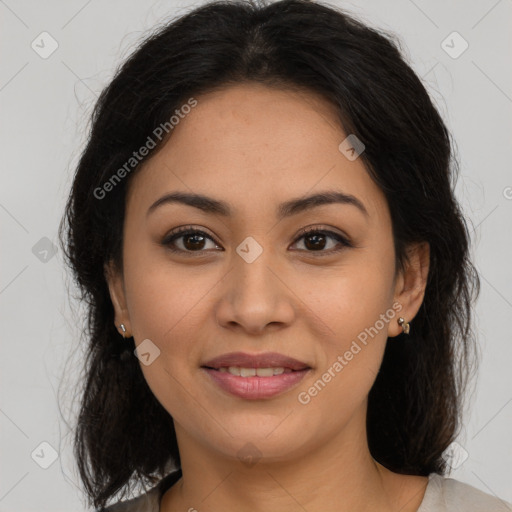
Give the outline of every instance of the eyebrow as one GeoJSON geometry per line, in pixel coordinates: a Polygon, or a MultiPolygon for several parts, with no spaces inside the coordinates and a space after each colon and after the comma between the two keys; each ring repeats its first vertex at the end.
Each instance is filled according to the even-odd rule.
{"type": "MultiPolygon", "coordinates": [[[[328,190],[311,195],[290,200],[280,204],[277,209],[276,216],[279,220],[298,214],[316,207],[332,204],[345,204],[354,206],[367,217],[369,217],[369,213],[361,201],[353,195],[333,190],[328,190]]],[[[175,203],[187,205],[201,210],[206,213],[214,214],[226,217],[232,216],[233,212],[228,203],[200,194],[184,192],[175,192],[166,194],[153,203],[148,209],[147,216],[162,205],[175,203]]]]}

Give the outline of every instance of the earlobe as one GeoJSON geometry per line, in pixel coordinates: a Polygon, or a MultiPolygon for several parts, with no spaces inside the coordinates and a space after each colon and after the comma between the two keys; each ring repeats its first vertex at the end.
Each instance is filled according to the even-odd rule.
{"type": "Polygon", "coordinates": [[[120,329],[120,325],[123,324],[128,332],[131,332],[130,320],[128,310],[126,304],[126,300],[124,286],[124,282],[122,274],[115,266],[112,261],[104,266],[104,274],[109,290],[110,296],[115,312],[115,323],[118,330],[120,329]]]}
{"type": "MultiPolygon", "coordinates": [[[[406,322],[410,323],[416,315],[424,299],[430,263],[430,247],[428,242],[419,242],[409,246],[405,263],[405,270],[401,272],[396,281],[394,301],[399,302],[402,306],[399,316],[404,318],[406,322]]],[[[389,336],[393,336],[402,332],[402,327],[397,326],[390,331],[389,336]]]]}

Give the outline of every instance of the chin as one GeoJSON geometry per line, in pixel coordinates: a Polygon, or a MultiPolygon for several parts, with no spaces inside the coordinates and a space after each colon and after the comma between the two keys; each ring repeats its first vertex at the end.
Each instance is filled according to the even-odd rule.
{"type": "Polygon", "coordinates": [[[261,428],[237,428],[228,430],[233,437],[226,435],[221,438],[209,439],[209,442],[214,450],[219,451],[224,457],[237,459],[249,468],[257,463],[276,463],[285,461],[299,456],[305,451],[305,447],[312,441],[310,433],[306,436],[304,427],[294,429],[289,427],[281,429],[282,425],[277,427],[278,423],[272,421],[272,426],[261,428]]]}

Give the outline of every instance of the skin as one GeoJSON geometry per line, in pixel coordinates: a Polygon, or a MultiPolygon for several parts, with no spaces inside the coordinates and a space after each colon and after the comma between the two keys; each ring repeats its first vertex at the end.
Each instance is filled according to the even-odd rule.
{"type": "Polygon", "coordinates": [[[173,418],[182,462],[183,477],[163,495],[160,511],[269,511],[417,511],[423,498],[428,477],[400,475],[387,470],[370,456],[365,427],[368,394],[381,364],[386,342],[403,331],[396,321],[400,315],[411,323],[423,300],[429,264],[429,244],[411,245],[406,271],[395,275],[395,261],[390,214],[384,195],[369,176],[360,157],[351,162],[337,148],[346,136],[330,104],[313,93],[273,89],[257,84],[240,84],[198,97],[198,105],[175,127],[169,140],[134,176],[127,193],[123,248],[124,267],[121,273],[111,266],[105,269],[118,327],[122,322],[137,345],[148,338],[160,349],[160,356],[141,368],[151,390],[173,418]],[[258,352],[276,351],[307,363],[312,369],[298,386],[269,400],[246,400],[229,395],[216,386],[199,367],[210,358],[232,351],[258,352]],[[311,387],[364,330],[374,324],[396,302],[402,308],[324,388],[305,406],[297,400],[298,393],[311,387]],[[368,218],[351,204],[327,204],[278,221],[275,208],[282,202],[326,189],[341,190],[357,197],[368,211],[368,218]],[[187,204],[166,204],[147,214],[148,208],[165,193],[178,191],[199,193],[227,202],[235,212],[230,218],[203,212],[187,204]],[[298,230],[307,226],[328,229],[347,237],[354,247],[341,247],[338,241],[327,236],[324,248],[316,249],[308,238],[297,238],[298,230]],[[174,253],[161,242],[173,228],[191,225],[213,237],[201,243],[186,237],[174,241],[183,253],[174,253]],[[235,250],[248,235],[254,238],[264,251],[253,263],[247,263],[235,250]],[[249,441],[258,448],[261,458],[250,468],[236,455],[249,441]]]}

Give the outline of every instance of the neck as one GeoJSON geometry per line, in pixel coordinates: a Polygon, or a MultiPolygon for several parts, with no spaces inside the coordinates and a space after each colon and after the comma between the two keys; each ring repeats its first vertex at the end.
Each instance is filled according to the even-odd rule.
{"type": "Polygon", "coordinates": [[[389,512],[396,510],[403,512],[415,512],[420,505],[426,485],[426,477],[412,477],[392,473],[374,460],[369,452],[366,435],[364,409],[349,422],[343,430],[326,442],[313,444],[307,449],[303,447],[285,460],[277,460],[264,456],[252,465],[242,462],[237,456],[227,456],[198,443],[175,421],[175,425],[182,466],[182,477],[163,497],[160,510],[164,512],[172,512],[176,510],[221,512],[227,510],[262,512],[277,510],[281,512],[294,512],[298,510],[347,512],[355,510],[362,512],[370,511],[389,512]]]}

